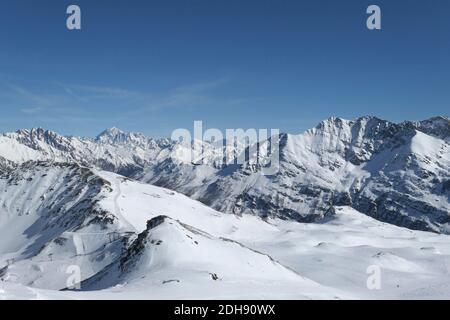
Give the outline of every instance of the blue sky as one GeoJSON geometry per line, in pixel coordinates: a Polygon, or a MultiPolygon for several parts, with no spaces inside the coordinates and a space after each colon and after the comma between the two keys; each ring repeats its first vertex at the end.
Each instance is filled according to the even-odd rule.
{"type": "Polygon", "coordinates": [[[64,134],[95,135],[105,128],[115,126],[127,131],[138,131],[155,136],[167,136],[176,128],[192,128],[193,120],[203,120],[206,128],[279,128],[283,131],[298,133],[331,116],[350,118],[366,115],[374,115],[394,121],[406,119],[417,120],[436,115],[448,115],[450,96],[450,18],[450,2],[446,0],[416,1],[412,0],[379,1],[349,0],[343,1],[303,0],[157,0],[71,0],[1,0],[0,5],[0,131],[9,131],[27,127],[45,127],[64,134]],[[67,7],[77,3],[82,9],[82,31],[68,31],[65,24],[67,7]],[[369,31],[366,27],[366,8],[371,4],[378,4],[382,10],[382,31],[369,31]]]}

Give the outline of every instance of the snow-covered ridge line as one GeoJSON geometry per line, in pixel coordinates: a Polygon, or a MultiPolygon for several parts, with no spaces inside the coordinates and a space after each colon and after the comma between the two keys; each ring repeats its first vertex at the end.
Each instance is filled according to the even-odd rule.
{"type": "MultiPolygon", "coordinates": [[[[31,160],[47,160],[63,162],[71,161],[88,166],[96,166],[106,170],[123,174],[127,176],[138,175],[144,171],[146,166],[161,163],[167,159],[180,164],[188,164],[179,155],[184,147],[180,142],[176,142],[169,139],[154,139],[139,133],[126,133],[114,127],[104,131],[94,138],[70,136],[63,136],[53,131],[40,128],[22,129],[12,133],[6,133],[0,134],[0,156],[7,160],[20,163],[31,160]]],[[[319,132],[326,132],[333,135],[343,134],[342,128],[346,127],[361,131],[370,131],[376,136],[376,132],[388,129],[392,134],[401,130],[416,130],[445,140],[450,138],[450,120],[446,117],[435,117],[422,121],[407,121],[397,124],[374,117],[365,116],[352,121],[339,118],[332,117],[320,123],[317,127],[299,135],[283,134],[284,138],[291,136],[298,137],[319,132]]],[[[204,154],[204,164],[214,167],[214,163],[223,159],[223,146],[205,141],[201,141],[204,154]]],[[[245,145],[239,146],[228,146],[225,152],[236,154],[243,152],[245,145]]]]}
{"type": "MultiPolygon", "coordinates": [[[[62,137],[68,139],[75,138],[81,141],[96,141],[106,143],[114,143],[123,142],[127,143],[131,140],[148,140],[166,142],[170,140],[169,138],[161,138],[155,139],[138,132],[126,132],[114,127],[108,128],[95,137],[84,137],[69,135],[61,135],[54,131],[39,127],[28,129],[19,129],[14,132],[8,132],[0,133],[0,135],[11,137],[22,137],[27,136],[31,137],[35,136],[41,138],[45,137],[52,138],[60,138],[62,137]]],[[[425,133],[429,133],[433,130],[442,129],[444,130],[449,128],[450,124],[450,118],[446,116],[435,116],[425,120],[419,121],[414,121],[406,120],[400,123],[396,123],[373,116],[363,116],[354,120],[350,120],[338,117],[331,117],[318,124],[317,128],[327,123],[347,123],[352,124],[363,121],[374,121],[386,123],[393,125],[406,126],[413,127],[425,133]]]]}

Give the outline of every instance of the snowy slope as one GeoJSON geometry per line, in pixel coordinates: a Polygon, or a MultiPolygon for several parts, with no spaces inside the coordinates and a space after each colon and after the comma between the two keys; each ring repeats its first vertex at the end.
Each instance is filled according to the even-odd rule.
{"type": "Polygon", "coordinates": [[[251,296],[262,298],[270,296],[265,290],[277,290],[281,296],[294,293],[301,289],[302,294],[296,293],[297,297],[312,298],[333,298],[335,293],[331,288],[327,288],[302,277],[293,271],[281,265],[268,256],[248,248],[237,242],[221,238],[216,238],[205,232],[167,217],[159,216],[149,221],[147,229],[142,233],[122,256],[104,270],[81,284],[81,290],[95,290],[121,286],[123,291],[128,291],[154,298],[160,298],[165,295],[172,298],[205,298],[207,293],[212,295],[216,298],[234,298],[251,296]],[[180,290],[189,290],[189,297],[180,290]],[[153,293],[149,292],[149,288],[153,288],[153,293]]]}
{"type": "Polygon", "coordinates": [[[450,194],[446,187],[450,178],[450,145],[444,141],[420,132],[414,132],[407,143],[390,149],[384,150],[372,157],[372,161],[363,166],[364,170],[370,173],[370,179],[366,179],[354,199],[354,207],[381,220],[418,230],[429,230],[446,233],[450,233],[450,194]]]}
{"type": "Polygon", "coordinates": [[[111,191],[108,182],[93,174],[90,170],[73,165],[37,163],[28,163],[0,174],[0,265],[3,269],[2,278],[27,285],[53,289],[60,289],[66,286],[66,267],[75,264],[84,268],[86,277],[96,273],[98,269],[110,263],[112,258],[120,253],[122,244],[118,242],[110,242],[112,235],[127,232],[115,217],[96,204],[111,191]],[[94,258],[96,263],[91,263],[94,258]]]}
{"type": "MultiPolygon", "coordinates": [[[[283,266],[265,254],[259,253],[239,243],[222,237],[227,234],[236,234],[235,217],[224,215],[186,197],[171,191],[131,181],[121,176],[105,172],[96,172],[74,165],[35,163],[27,163],[16,168],[5,171],[0,178],[1,199],[0,226],[0,274],[2,293],[23,289],[23,295],[42,290],[60,290],[67,287],[68,271],[69,266],[79,266],[81,273],[82,289],[108,289],[124,286],[123,294],[126,299],[128,290],[140,297],[158,297],[155,288],[169,287],[166,297],[180,297],[180,288],[198,288],[198,297],[204,296],[213,287],[218,290],[217,296],[230,297],[236,296],[241,284],[247,289],[238,293],[245,297],[254,295],[264,289],[288,290],[285,294],[293,295],[300,287],[312,293],[298,296],[305,298],[334,298],[334,291],[304,278],[295,272],[283,266]],[[200,221],[194,227],[174,218],[182,218],[186,221],[200,221]],[[211,229],[217,236],[196,228],[200,226],[211,229]],[[172,218],[161,217],[158,212],[169,214],[172,218]],[[94,281],[96,286],[83,286],[94,281]],[[182,284],[174,287],[173,282],[182,284]]],[[[267,224],[254,218],[244,224],[249,228],[267,224]]]]}
{"type": "MultiPolygon", "coordinates": [[[[198,203],[189,210],[179,210],[177,203],[187,208],[185,202],[191,200],[180,194],[137,182],[126,180],[121,185],[123,196],[119,198],[119,206],[126,212],[146,212],[143,216],[123,215],[139,230],[145,230],[145,221],[165,213],[174,219],[186,222],[190,226],[206,231],[214,237],[223,237],[237,241],[250,248],[269,255],[283,265],[320,284],[340,291],[339,297],[366,298],[444,298],[448,296],[450,288],[449,270],[450,266],[450,240],[449,236],[405,229],[377,221],[348,207],[337,207],[330,218],[323,223],[298,223],[270,218],[265,222],[252,215],[237,216],[220,214],[198,203]],[[366,284],[368,275],[367,268],[372,265],[379,265],[382,269],[382,290],[368,290],[366,284]],[[156,208],[165,208],[160,211],[154,209],[150,210],[144,205],[148,196],[153,194],[156,208]]],[[[102,177],[111,181],[117,176],[102,172],[102,177]]]]}
{"type": "Polygon", "coordinates": [[[0,222],[0,298],[59,299],[156,299],[173,298],[177,299],[234,298],[311,299],[446,298],[450,293],[450,238],[446,235],[410,230],[377,221],[348,207],[336,207],[332,216],[322,223],[305,223],[269,218],[265,221],[253,215],[239,216],[221,213],[176,192],[142,183],[108,172],[91,170],[74,165],[29,163],[2,173],[0,180],[1,217],[0,222]],[[67,268],[73,264],[81,268],[82,291],[54,291],[66,288],[67,268]],[[368,276],[367,268],[374,265],[381,267],[381,290],[369,290],[366,284],[368,276]]]}
{"type": "Polygon", "coordinates": [[[27,161],[32,160],[36,161],[44,158],[41,153],[24,145],[13,139],[4,136],[0,136],[0,143],[1,157],[6,160],[18,163],[22,163],[27,161]]]}

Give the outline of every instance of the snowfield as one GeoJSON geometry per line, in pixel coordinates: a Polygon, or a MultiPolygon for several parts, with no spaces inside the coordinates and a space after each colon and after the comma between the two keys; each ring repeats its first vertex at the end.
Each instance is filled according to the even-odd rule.
{"type": "Polygon", "coordinates": [[[176,192],[129,179],[110,172],[88,169],[73,165],[29,163],[0,176],[0,299],[382,299],[445,299],[450,297],[450,239],[448,235],[411,230],[378,221],[346,206],[335,207],[334,214],[319,223],[303,223],[275,218],[262,219],[252,215],[233,215],[219,212],[176,192]],[[81,290],[67,290],[68,268],[73,265],[81,267],[81,290]],[[368,290],[367,281],[371,275],[367,271],[370,266],[379,266],[381,286],[379,290],[368,290]]]}

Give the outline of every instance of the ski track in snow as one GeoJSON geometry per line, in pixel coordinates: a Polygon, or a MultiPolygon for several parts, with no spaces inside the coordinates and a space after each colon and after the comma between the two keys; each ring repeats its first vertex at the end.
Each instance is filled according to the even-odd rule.
{"type": "Polygon", "coordinates": [[[129,230],[134,229],[131,223],[124,217],[122,213],[122,209],[119,203],[120,199],[122,196],[121,183],[120,179],[124,179],[121,181],[123,182],[127,181],[122,177],[118,176],[114,179],[113,183],[115,187],[115,194],[113,199],[114,203],[114,211],[117,218],[123,223],[125,228],[129,230]]]}
{"type": "Polygon", "coordinates": [[[83,240],[81,234],[74,233],[72,234],[73,240],[73,241],[76,251],[77,256],[85,255],[86,253],[86,252],[83,240]]]}
{"type": "Polygon", "coordinates": [[[118,179],[116,179],[114,180],[116,188],[116,193],[114,197],[114,202],[115,212],[116,216],[123,218],[122,214],[121,213],[121,209],[118,202],[119,199],[122,194],[121,187],[120,183],[118,179]]]}

